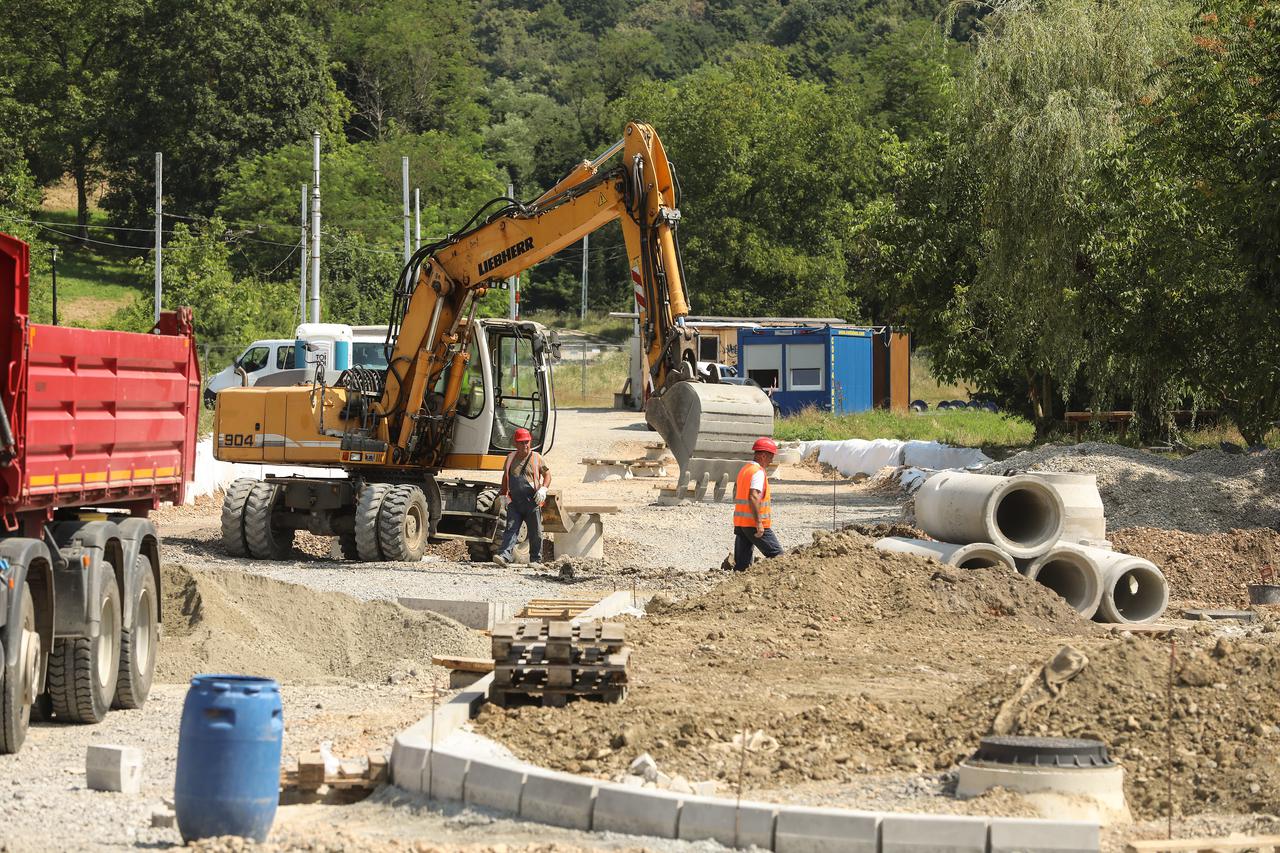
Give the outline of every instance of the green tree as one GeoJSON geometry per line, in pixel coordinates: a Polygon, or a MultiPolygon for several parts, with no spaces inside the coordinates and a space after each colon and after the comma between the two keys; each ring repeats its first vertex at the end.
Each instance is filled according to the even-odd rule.
{"type": "Polygon", "coordinates": [[[154,151],[163,151],[166,208],[179,212],[212,213],[221,195],[228,170],[240,157],[307,137],[314,128],[333,133],[340,125],[345,108],[326,69],[326,47],[304,18],[303,0],[151,0],[139,20],[129,28],[117,48],[120,58],[107,127],[100,143],[108,171],[110,188],[105,204],[134,221],[142,220],[154,204],[154,151]]]}
{"type": "Polygon", "coordinates": [[[32,166],[37,180],[42,185],[70,173],[77,189],[77,218],[80,236],[87,236],[89,190],[102,178],[102,146],[107,137],[107,118],[119,105],[116,88],[120,44],[142,8],[141,1],[107,2],[100,0],[29,0],[18,10],[15,5],[0,32],[0,78],[10,83],[15,101],[25,106],[22,124],[10,125],[32,166]]]}

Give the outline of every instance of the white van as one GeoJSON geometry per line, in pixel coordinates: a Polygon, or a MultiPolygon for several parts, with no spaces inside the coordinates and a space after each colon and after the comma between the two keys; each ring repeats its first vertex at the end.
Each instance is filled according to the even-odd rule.
{"type": "Polygon", "coordinates": [[[329,379],[333,381],[345,366],[384,370],[388,367],[385,351],[386,326],[345,326],[341,324],[303,324],[298,327],[294,340],[275,339],[255,341],[229,365],[208,379],[203,395],[205,406],[213,409],[217,392],[229,387],[290,384],[307,380],[307,363],[298,364],[299,342],[313,342],[326,351],[326,363],[335,369],[329,379]],[[345,351],[338,355],[338,340],[349,342],[349,356],[345,351]],[[242,381],[238,368],[246,374],[247,382],[242,381]]]}

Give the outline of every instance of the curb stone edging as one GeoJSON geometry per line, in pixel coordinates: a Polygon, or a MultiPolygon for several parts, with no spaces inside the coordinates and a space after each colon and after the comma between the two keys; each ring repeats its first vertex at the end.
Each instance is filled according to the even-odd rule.
{"type": "Polygon", "coordinates": [[[467,755],[461,751],[433,746],[469,720],[488,697],[493,678],[492,672],[395,737],[390,760],[392,785],[431,797],[463,802],[558,826],[690,840],[713,840],[730,847],[752,845],[782,853],[883,853],[894,851],[969,851],[976,853],[1097,853],[1101,847],[1098,823],[1014,818],[867,812],[732,800],[631,787],[573,775],[467,755]]]}

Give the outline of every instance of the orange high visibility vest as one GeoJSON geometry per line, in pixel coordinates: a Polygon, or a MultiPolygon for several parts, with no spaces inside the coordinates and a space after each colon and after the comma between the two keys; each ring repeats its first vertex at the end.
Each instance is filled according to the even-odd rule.
{"type": "MultiPolygon", "coordinates": [[[[756,522],[749,501],[751,480],[756,472],[764,469],[754,461],[743,466],[737,475],[735,491],[734,527],[755,527],[756,522]]],[[[760,524],[767,529],[771,527],[770,488],[766,474],[763,491],[760,500],[760,524]]]]}

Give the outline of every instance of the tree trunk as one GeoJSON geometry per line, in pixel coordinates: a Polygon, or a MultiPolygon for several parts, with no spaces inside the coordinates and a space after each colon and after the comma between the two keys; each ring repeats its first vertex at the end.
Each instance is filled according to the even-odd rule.
{"type": "Polygon", "coordinates": [[[73,178],[76,184],[77,202],[77,232],[82,239],[88,239],[88,227],[87,171],[81,158],[77,157],[73,167],[73,178]]]}

